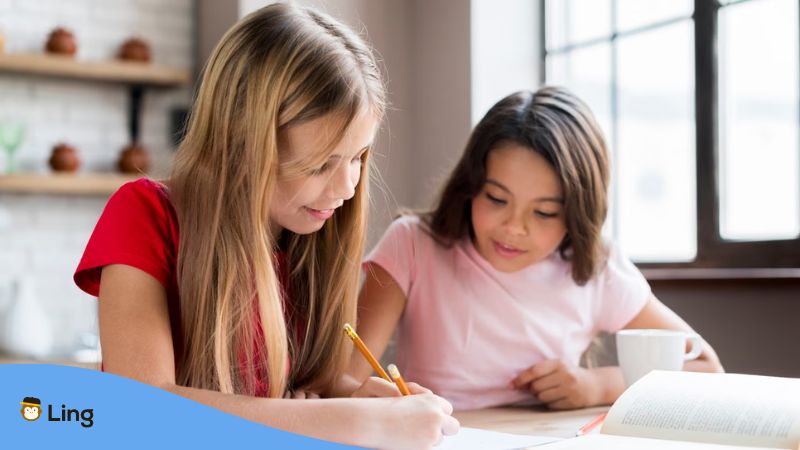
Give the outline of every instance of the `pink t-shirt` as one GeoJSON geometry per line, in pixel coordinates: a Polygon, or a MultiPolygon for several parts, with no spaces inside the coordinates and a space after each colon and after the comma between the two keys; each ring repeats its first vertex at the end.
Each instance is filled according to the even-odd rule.
{"type": "Polygon", "coordinates": [[[636,267],[612,244],[606,268],[582,287],[572,280],[570,264],[556,253],[545,260],[513,273],[498,272],[480,255],[468,239],[448,249],[436,243],[416,216],[405,216],[394,221],[364,263],[377,263],[392,276],[406,295],[407,303],[398,329],[397,362],[406,380],[417,382],[447,399],[459,410],[480,408],[515,403],[537,403],[533,395],[513,389],[509,384],[521,371],[545,359],[560,359],[577,366],[581,355],[599,331],[614,332],[622,328],[640,312],[649,298],[651,288],[636,267]]]}

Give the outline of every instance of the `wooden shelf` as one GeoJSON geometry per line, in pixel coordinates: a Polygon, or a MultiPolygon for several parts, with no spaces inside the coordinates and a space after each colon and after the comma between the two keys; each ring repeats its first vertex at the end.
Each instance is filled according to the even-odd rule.
{"type": "Polygon", "coordinates": [[[90,369],[99,370],[100,363],[80,362],[62,359],[50,360],[36,360],[20,358],[16,358],[4,356],[5,357],[0,357],[0,364],[52,364],[79,367],[90,369]]]}
{"type": "Polygon", "coordinates": [[[0,72],[5,72],[95,81],[131,84],[137,84],[160,87],[174,87],[188,84],[190,80],[189,72],[185,70],[148,63],[118,61],[114,60],[104,61],[85,61],[69,57],[44,54],[0,54],[0,72]]]}
{"type": "Polygon", "coordinates": [[[27,194],[83,195],[109,195],[114,192],[123,184],[141,177],[141,175],[103,174],[79,174],[26,174],[0,175],[0,193],[27,194]]]}
{"type": "MultiPolygon", "coordinates": [[[[87,61],[65,56],[45,54],[6,54],[0,53],[0,73],[10,73],[26,75],[36,75],[62,79],[71,79],[92,82],[101,82],[121,84],[127,86],[130,96],[128,127],[129,125],[130,142],[137,142],[139,138],[139,124],[143,93],[145,89],[153,87],[178,87],[188,85],[191,80],[189,71],[150,63],[130,62],[114,60],[98,61],[87,61]]],[[[139,178],[141,175],[129,176],[111,173],[79,174],[28,174],[0,175],[0,193],[29,194],[81,195],[110,195],[126,182],[139,178]]]]}

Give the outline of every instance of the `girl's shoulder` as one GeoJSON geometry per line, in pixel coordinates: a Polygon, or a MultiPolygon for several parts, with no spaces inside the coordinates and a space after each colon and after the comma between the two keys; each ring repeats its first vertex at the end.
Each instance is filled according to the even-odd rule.
{"type": "Polygon", "coordinates": [[[419,215],[410,213],[403,213],[395,219],[389,226],[384,236],[386,238],[408,240],[418,243],[426,244],[433,243],[437,241],[434,235],[428,226],[419,215]]]}
{"type": "Polygon", "coordinates": [[[627,258],[618,241],[609,237],[603,237],[601,241],[601,253],[600,268],[606,269],[608,265],[615,262],[619,262],[620,259],[625,259],[627,258]]]}
{"type": "Polygon", "coordinates": [[[396,217],[391,224],[390,227],[400,227],[408,229],[417,229],[424,225],[421,219],[418,215],[410,213],[402,213],[396,217]]]}
{"type": "Polygon", "coordinates": [[[152,180],[143,178],[123,184],[109,199],[93,231],[73,279],[79,287],[91,295],[97,296],[99,292],[100,276],[103,267],[110,264],[126,264],[140,269],[150,274],[166,287],[168,286],[175,266],[179,240],[176,216],[168,199],[166,187],[162,184],[152,180]]]}
{"type": "Polygon", "coordinates": [[[102,224],[104,229],[111,233],[134,233],[142,237],[148,236],[163,245],[170,248],[177,247],[178,239],[178,221],[177,214],[171,202],[168,188],[164,183],[146,178],[141,178],[123,184],[111,197],[106,205],[98,223],[98,227],[102,224]]]}
{"type": "Polygon", "coordinates": [[[598,270],[602,280],[606,282],[621,278],[627,280],[635,279],[638,281],[642,276],[639,270],[627,255],[623,247],[618,241],[608,238],[603,238],[603,253],[601,263],[598,270]]]}
{"type": "Polygon", "coordinates": [[[126,214],[142,214],[159,218],[167,218],[171,219],[175,217],[175,213],[169,198],[169,192],[167,186],[161,182],[147,178],[140,178],[123,184],[111,197],[106,207],[106,210],[124,209],[126,214]]]}
{"type": "Polygon", "coordinates": [[[455,248],[448,248],[438,245],[427,228],[422,218],[417,215],[410,214],[398,217],[390,224],[381,238],[364,259],[365,268],[369,264],[377,264],[390,274],[407,295],[412,285],[426,279],[430,279],[438,270],[449,265],[455,254],[455,248]]]}
{"type": "Polygon", "coordinates": [[[395,255],[402,252],[414,258],[437,255],[449,249],[440,245],[422,218],[415,214],[403,214],[393,220],[373,249],[372,255],[387,253],[395,255]]]}
{"type": "Polygon", "coordinates": [[[131,199],[136,198],[156,200],[161,201],[168,198],[168,190],[165,184],[161,182],[147,178],[139,178],[128,182],[119,187],[112,197],[113,198],[131,199]]]}
{"type": "Polygon", "coordinates": [[[422,222],[418,215],[403,213],[395,218],[389,225],[386,230],[385,235],[400,234],[400,233],[409,234],[415,233],[420,229],[422,222]]]}

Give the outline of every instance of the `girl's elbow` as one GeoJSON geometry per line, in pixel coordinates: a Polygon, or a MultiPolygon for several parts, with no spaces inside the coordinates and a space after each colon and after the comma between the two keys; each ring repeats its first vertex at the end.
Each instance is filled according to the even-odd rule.
{"type": "Polygon", "coordinates": [[[724,373],[725,371],[716,353],[712,350],[713,351],[704,351],[698,359],[704,363],[705,363],[706,369],[704,371],[712,373],[724,373]]]}
{"type": "Polygon", "coordinates": [[[723,367],[718,359],[715,359],[712,364],[712,372],[717,373],[724,373],[725,371],[724,367],[723,367]]]}

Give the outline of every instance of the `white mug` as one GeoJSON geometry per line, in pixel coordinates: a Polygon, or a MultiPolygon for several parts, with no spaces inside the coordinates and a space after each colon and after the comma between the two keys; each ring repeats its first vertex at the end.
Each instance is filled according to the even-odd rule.
{"type": "Polygon", "coordinates": [[[702,341],[699,335],[682,331],[655,329],[628,329],[617,332],[616,337],[618,360],[627,386],[629,386],[652,370],[666,370],[681,371],[685,361],[696,359],[702,351],[702,341]],[[687,340],[691,343],[689,351],[685,351],[687,340]]]}

